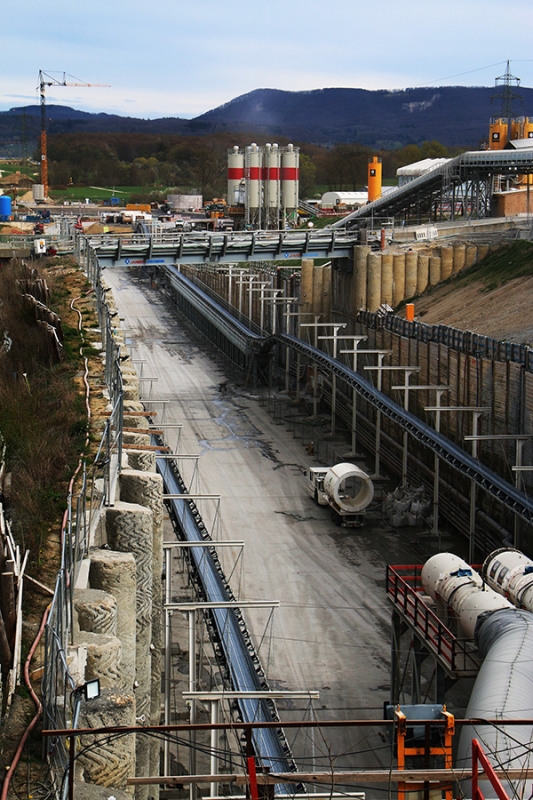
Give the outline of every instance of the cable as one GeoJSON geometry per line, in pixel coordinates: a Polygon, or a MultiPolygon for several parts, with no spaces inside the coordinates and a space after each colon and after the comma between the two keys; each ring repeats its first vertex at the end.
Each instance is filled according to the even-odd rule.
{"type": "Polygon", "coordinates": [[[437,79],[425,84],[418,84],[412,88],[419,88],[427,86],[441,81],[448,80],[481,71],[491,68],[495,67],[499,67],[503,64],[508,63],[505,61],[501,62],[497,62],[493,64],[471,70],[437,79]]]}
{"type": "Polygon", "coordinates": [[[30,649],[27,659],[24,666],[24,674],[25,682],[37,710],[36,713],[24,732],[5,777],[0,795],[0,800],[6,800],[8,793],[11,779],[17,767],[24,747],[30,733],[37,723],[42,711],[42,704],[33,689],[29,673],[29,666],[44,631],[50,609],[50,605],[46,608],[42,617],[39,630],[30,649]]]}

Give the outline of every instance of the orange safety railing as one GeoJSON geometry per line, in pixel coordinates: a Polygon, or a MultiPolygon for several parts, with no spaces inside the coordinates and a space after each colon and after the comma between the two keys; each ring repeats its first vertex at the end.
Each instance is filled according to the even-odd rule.
{"type": "Polygon", "coordinates": [[[452,673],[474,673],[477,671],[473,662],[471,651],[467,647],[466,642],[457,638],[424,601],[420,577],[422,567],[418,565],[388,566],[387,567],[387,595],[407,623],[419,634],[423,637],[428,646],[441,660],[452,673]]]}
{"type": "Polygon", "coordinates": [[[472,800],[486,800],[479,786],[479,765],[481,765],[486,777],[490,782],[497,795],[500,800],[509,800],[509,797],[483,750],[477,739],[472,739],[472,800]]]}
{"type": "MultiPolygon", "coordinates": [[[[408,720],[399,707],[395,710],[395,719],[397,723],[397,762],[398,770],[406,770],[406,758],[421,756],[426,760],[435,756],[442,756],[445,769],[452,769],[452,750],[453,736],[455,732],[455,717],[447,711],[444,705],[442,713],[445,719],[443,742],[439,746],[431,745],[427,732],[424,746],[406,746],[407,723],[415,724],[415,720],[408,720]]],[[[406,794],[423,788],[424,784],[408,782],[398,782],[397,800],[406,800],[406,794]]],[[[443,794],[446,800],[452,800],[452,786],[450,782],[442,786],[443,794]]]]}

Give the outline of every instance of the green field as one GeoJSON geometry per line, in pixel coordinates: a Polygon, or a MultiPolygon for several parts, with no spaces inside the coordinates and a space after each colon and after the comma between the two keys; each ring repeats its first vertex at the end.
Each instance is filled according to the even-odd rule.
{"type": "Polygon", "coordinates": [[[29,162],[25,163],[17,161],[6,161],[0,160],[0,171],[3,176],[14,174],[18,171],[32,178],[37,179],[39,178],[39,168],[37,164],[29,162]]]}
{"type": "MultiPolygon", "coordinates": [[[[121,204],[129,203],[129,196],[137,194],[145,194],[157,191],[149,187],[132,186],[111,188],[84,186],[73,186],[62,189],[49,189],[49,196],[56,201],[84,201],[87,197],[92,201],[101,201],[112,197],[113,196],[119,198],[121,204]]],[[[170,190],[165,187],[157,190],[164,195],[170,190]]]]}

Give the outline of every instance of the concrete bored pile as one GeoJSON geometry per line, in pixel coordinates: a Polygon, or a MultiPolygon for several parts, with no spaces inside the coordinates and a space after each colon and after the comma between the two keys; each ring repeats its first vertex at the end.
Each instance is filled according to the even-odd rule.
{"type": "Polygon", "coordinates": [[[353,269],[343,270],[320,267],[310,258],[302,259],[301,302],[305,313],[318,316],[326,314],[325,298],[336,297],[346,312],[351,314],[361,310],[376,311],[381,305],[386,304],[394,308],[436,286],[479,262],[491,252],[491,246],[460,242],[446,244],[421,244],[399,248],[395,245],[382,250],[373,250],[367,243],[355,246],[353,252],[353,269]]]}
{"type": "MultiPolygon", "coordinates": [[[[148,421],[139,398],[139,380],[126,359],[124,379],[124,406],[126,426],[138,432],[124,432],[123,441],[128,447],[124,454],[114,497],[109,498],[109,505],[100,507],[88,553],[88,568],[82,571],[74,592],[73,644],[71,653],[78,684],[94,678],[100,678],[101,697],[83,702],[77,727],[105,727],[159,724],[161,703],[162,527],[163,514],[162,479],[156,472],[155,452],[142,449],[151,443],[148,421]]],[[[90,785],[112,788],[117,797],[121,791],[140,800],[158,795],[158,787],[126,785],[129,778],[159,774],[160,742],[137,733],[117,738],[83,735],[76,763],[76,792],[91,798],[90,785]]],[[[114,301],[108,294],[106,299],[111,309],[114,301]]],[[[121,339],[121,333],[115,330],[114,335],[121,339]]]]}

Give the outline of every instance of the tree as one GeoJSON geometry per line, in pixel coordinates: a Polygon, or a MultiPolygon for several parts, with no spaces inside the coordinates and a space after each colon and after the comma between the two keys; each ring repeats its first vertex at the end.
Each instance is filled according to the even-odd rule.
{"type": "Polygon", "coordinates": [[[315,189],[316,181],[316,176],[317,170],[315,165],[309,156],[303,153],[300,153],[299,168],[299,193],[302,198],[309,197],[312,195],[315,189]]]}

